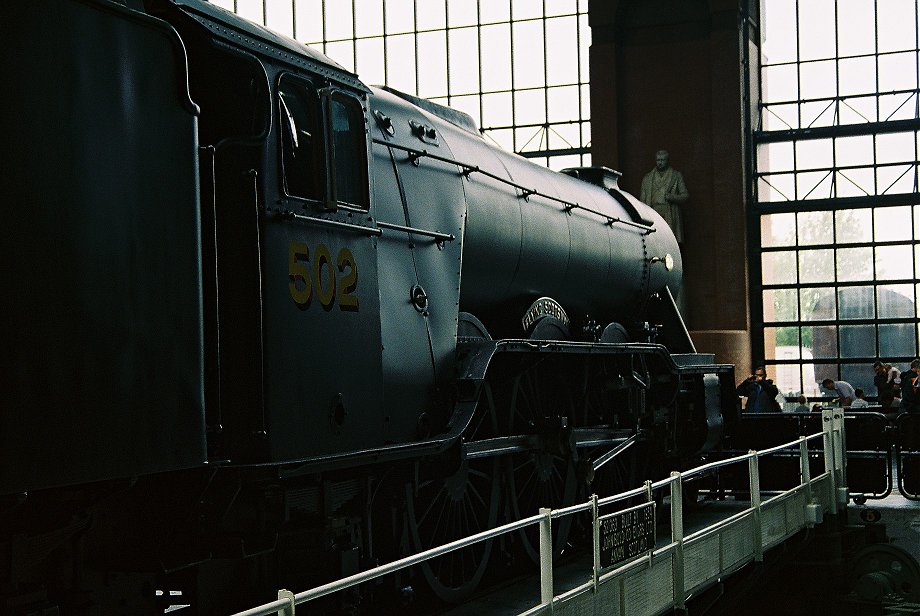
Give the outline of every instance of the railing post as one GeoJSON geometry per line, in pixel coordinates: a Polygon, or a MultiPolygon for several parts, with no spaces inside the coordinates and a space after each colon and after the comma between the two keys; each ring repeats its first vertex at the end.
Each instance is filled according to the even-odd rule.
{"type": "Polygon", "coordinates": [[[814,503],[813,498],[811,482],[810,467],[810,462],[807,442],[804,438],[800,440],[800,470],[801,482],[805,488],[806,499],[809,504],[814,503]]]}
{"type": "Polygon", "coordinates": [[[591,498],[592,504],[593,534],[593,591],[597,593],[600,568],[600,527],[598,505],[598,498],[596,494],[592,494],[591,498]]]}
{"type": "Polygon", "coordinates": [[[756,451],[750,449],[749,468],[751,506],[753,514],[753,540],[754,558],[756,562],[763,562],[762,522],[761,521],[761,500],[759,474],[759,459],[756,451]]]}
{"type": "Polygon", "coordinates": [[[282,589],[278,591],[278,599],[286,599],[289,603],[284,607],[280,608],[277,612],[278,616],[295,616],[295,597],[294,593],[288,590],[282,589]]]}
{"type": "Polygon", "coordinates": [[[838,494],[837,494],[839,506],[845,508],[849,499],[847,477],[846,471],[847,463],[845,432],[845,412],[843,408],[839,408],[835,414],[835,431],[836,437],[835,441],[837,446],[836,452],[838,464],[839,473],[838,494]]]}
{"type": "Polygon", "coordinates": [[[838,484],[837,465],[835,459],[835,455],[836,445],[834,441],[834,410],[824,409],[822,413],[823,443],[824,453],[825,469],[829,476],[831,485],[830,504],[830,513],[836,515],[838,512],[838,499],[837,492],[838,484]]]}
{"type": "Polygon", "coordinates": [[[548,508],[540,508],[539,512],[543,517],[540,522],[539,529],[540,565],[541,583],[541,604],[550,608],[549,611],[552,612],[552,607],[554,594],[553,579],[553,560],[552,521],[552,509],[548,508]]]}
{"type": "Polygon", "coordinates": [[[684,550],[684,543],[682,488],[682,477],[680,472],[671,472],[671,518],[672,542],[676,544],[673,559],[672,571],[673,577],[674,600],[675,606],[679,609],[685,609],[685,601],[684,550]]]}

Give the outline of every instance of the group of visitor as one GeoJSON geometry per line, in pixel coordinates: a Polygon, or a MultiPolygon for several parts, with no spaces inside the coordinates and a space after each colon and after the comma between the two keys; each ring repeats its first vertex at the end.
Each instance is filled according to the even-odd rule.
{"type": "MultiPolygon", "coordinates": [[[[880,361],[875,363],[873,367],[875,372],[874,383],[878,393],[878,405],[885,409],[896,408],[902,411],[920,411],[920,359],[916,359],[911,362],[909,370],[903,373],[896,367],[880,361]]],[[[745,412],[758,413],[781,412],[781,397],[777,386],[768,378],[765,367],[759,365],[749,377],[737,387],[736,392],[738,396],[746,398],[745,412]]],[[[821,383],[822,389],[833,397],[831,401],[834,405],[851,408],[864,408],[869,406],[863,389],[854,387],[847,381],[826,378],[821,383]]],[[[816,404],[809,409],[806,396],[800,395],[797,400],[796,412],[804,412],[820,410],[821,404],[816,404]]]]}

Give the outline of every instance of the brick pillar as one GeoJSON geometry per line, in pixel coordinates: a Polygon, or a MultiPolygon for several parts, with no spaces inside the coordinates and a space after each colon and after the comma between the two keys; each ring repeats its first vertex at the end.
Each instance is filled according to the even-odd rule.
{"type": "Polygon", "coordinates": [[[718,362],[735,363],[744,374],[751,362],[746,236],[746,129],[743,98],[743,42],[740,0],[593,0],[588,7],[593,41],[590,53],[593,164],[615,168],[623,173],[620,185],[638,196],[642,177],[653,168],[656,149],[669,150],[672,166],[683,173],[691,198],[683,207],[684,241],[682,248],[685,278],[683,293],[688,328],[699,351],[715,353],[718,362]]]}

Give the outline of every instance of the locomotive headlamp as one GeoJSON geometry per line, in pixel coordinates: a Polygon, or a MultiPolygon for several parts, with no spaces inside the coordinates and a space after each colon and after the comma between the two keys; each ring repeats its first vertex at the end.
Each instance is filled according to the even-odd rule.
{"type": "Polygon", "coordinates": [[[649,260],[650,265],[657,262],[663,263],[667,271],[671,271],[674,266],[674,260],[672,255],[669,253],[663,257],[659,256],[653,257],[649,260]]]}

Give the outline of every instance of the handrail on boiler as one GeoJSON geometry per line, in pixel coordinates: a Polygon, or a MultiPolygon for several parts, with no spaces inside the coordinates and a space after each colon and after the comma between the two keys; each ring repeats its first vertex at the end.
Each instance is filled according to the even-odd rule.
{"type": "Polygon", "coordinates": [[[646,236],[656,231],[655,226],[645,225],[612,216],[567,200],[552,196],[535,189],[526,187],[513,181],[483,169],[478,166],[466,163],[432,153],[427,150],[421,150],[374,138],[372,142],[389,148],[407,152],[411,160],[416,161],[423,157],[458,166],[463,170],[459,174],[467,178],[474,173],[479,173],[521,191],[521,197],[526,200],[535,195],[564,205],[563,211],[568,212],[578,209],[588,212],[604,219],[606,225],[622,224],[642,230],[646,236]]]}

